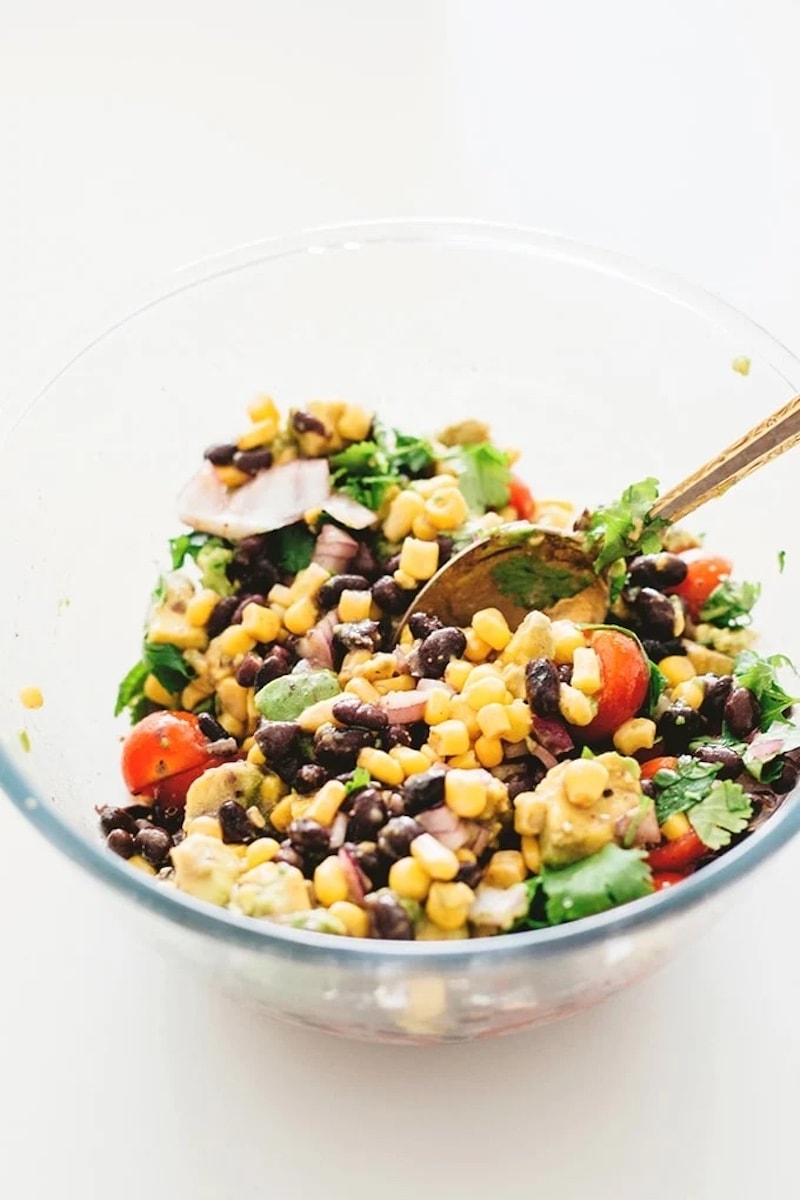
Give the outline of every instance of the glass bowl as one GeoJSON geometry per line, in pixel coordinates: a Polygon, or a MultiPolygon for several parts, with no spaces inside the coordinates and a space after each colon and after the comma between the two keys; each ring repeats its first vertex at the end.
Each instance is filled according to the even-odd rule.
{"type": "MultiPolygon", "coordinates": [[[[124,724],[111,716],[117,683],[137,656],[144,609],[169,537],[178,531],[174,497],[206,446],[236,427],[253,396],[267,390],[284,406],[335,395],[376,408],[407,429],[429,432],[467,414],[488,419],[498,440],[523,451],[522,470],[538,496],[569,496],[579,504],[605,501],[648,473],[671,485],[800,388],[800,362],[755,324],[697,288],[608,253],[538,233],[471,223],[411,221],[333,227],[246,247],[184,273],[171,289],[115,326],[70,362],[7,433],[1,484],[5,630],[0,651],[0,782],[9,798],[53,844],[96,878],[98,905],[118,894],[171,954],[203,969],[229,991],[256,1001],[277,1016],[350,1036],[401,1041],[483,1037],[548,1021],[594,1003],[656,967],[698,925],[729,904],[733,888],[798,832],[800,810],[795,795],[753,836],[679,886],[590,919],[544,931],[459,942],[414,944],[338,939],[237,917],[151,881],[105,849],[95,828],[94,805],[125,800],[117,760],[124,724]],[[30,683],[43,689],[44,708],[23,710],[18,691],[30,683]],[[746,377],[732,368],[742,355],[752,363],[746,377]]],[[[798,656],[797,594],[800,570],[793,554],[795,461],[788,454],[707,507],[691,523],[713,547],[733,555],[738,575],[764,581],[758,616],[763,648],[798,656]],[[780,550],[789,550],[783,574],[777,569],[780,550]]]]}

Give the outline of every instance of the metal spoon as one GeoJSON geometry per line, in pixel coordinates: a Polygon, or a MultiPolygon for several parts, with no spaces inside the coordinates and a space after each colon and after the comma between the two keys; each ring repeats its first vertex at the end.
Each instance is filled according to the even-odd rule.
{"type": "MultiPolygon", "coordinates": [[[[517,627],[529,610],[540,609],[554,618],[565,617],[581,622],[593,623],[603,621],[608,608],[608,586],[605,577],[595,572],[594,559],[582,535],[540,527],[525,521],[501,526],[450,559],[419,592],[402,620],[404,625],[413,612],[422,611],[439,617],[446,624],[467,626],[476,610],[490,606],[501,610],[512,629],[517,627]]],[[[750,430],[657,500],[650,512],[674,522],[702,505],[800,441],[800,394],[750,430]]]]}

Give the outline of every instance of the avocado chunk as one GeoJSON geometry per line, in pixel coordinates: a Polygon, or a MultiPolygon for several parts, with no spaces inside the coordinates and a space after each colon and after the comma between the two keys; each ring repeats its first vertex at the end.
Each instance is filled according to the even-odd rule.
{"type": "Polygon", "coordinates": [[[293,721],[308,707],[318,702],[334,697],[342,691],[336,675],[331,670],[321,669],[301,673],[286,675],[271,681],[258,691],[255,696],[255,704],[260,713],[269,720],[280,721],[293,721]]]}

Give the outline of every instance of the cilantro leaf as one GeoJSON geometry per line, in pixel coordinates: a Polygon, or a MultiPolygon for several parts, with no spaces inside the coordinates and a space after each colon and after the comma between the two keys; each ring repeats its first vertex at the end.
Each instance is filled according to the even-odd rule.
{"type": "Polygon", "coordinates": [[[211,538],[210,534],[194,531],[175,536],[169,540],[169,545],[173,569],[177,570],[181,567],[187,557],[196,560],[198,553],[211,538]]]}
{"type": "Polygon", "coordinates": [[[432,446],[427,440],[411,435],[404,434],[395,429],[388,429],[376,423],[377,440],[388,456],[391,468],[394,473],[411,477],[420,476],[433,466],[435,458],[432,446]]]}
{"type": "Polygon", "coordinates": [[[648,694],[646,702],[646,710],[648,714],[652,716],[656,708],[659,699],[667,685],[667,681],[666,677],[657,665],[652,660],[648,658],[649,676],[649,683],[648,694]]]}
{"type": "Polygon", "coordinates": [[[509,502],[511,477],[510,458],[507,452],[489,442],[455,446],[447,457],[447,462],[457,470],[459,487],[472,513],[482,514],[491,509],[501,509],[509,502]]]}
{"type": "Polygon", "coordinates": [[[780,550],[777,555],[778,563],[778,568],[780,575],[784,572],[786,560],[786,550],[780,550]]]}
{"type": "Polygon", "coordinates": [[[749,773],[759,781],[768,782],[779,774],[782,766],[782,756],[792,750],[800,749],[800,729],[793,724],[782,721],[774,721],[766,730],[756,734],[748,744],[742,746],[742,755],[744,764],[749,773]]]}
{"type": "Polygon", "coordinates": [[[736,685],[750,689],[758,702],[761,710],[760,728],[765,731],[775,720],[780,720],[784,711],[800,700],[799,696],[791,696],[784,690],[777,677],[777,671],[782,668],[794,669],[793,665],[787,657],[779,654],[763,657],[751,650],[743,650],[737,656],[734,662],[733,673],[736,685]]]}
{"type": "Polygon", "coordinates": [[[590,514],[585,530],[586,538],[597,553],[595,568],[598,573],[618,560],[637,554],[657,553],[661,548],[660,530],[669,524],[664,518],[650,516],[650,511],[658,495],[658,482],[654,477],[649,477],[625,488],[619,500],[598,508],[590,514]]]}
{"type": "Polygon", "coordinates": [[[744,831],[752,814],[752,802],[740,785],[727,780],[716,780],[705,798],[687,811],[688,819],[701,841],[712,850],[718,850],[728,845],[733,835],[744,831]]]}
{"type": "Polygon", "coordinates": [[[357,766],[353,772],[352,778],[345,783],[345,792],[348,796],[352,792],[363,788],[369,785],[371,781],[371,777],[369,771],[362,767],[357,766]]]}
{"type": "Polygon", "coordinates": [[[751,622],[751,611],[760,596],[761,584],[744,581],[739,584],[728,578],[721,581],[713,590],[701,608],[700,619],[719,628],[737,629],[747,627],[751,622]]]}
{"type": "Polygon", "coordinates": [[[119,716],[125,709],[130,707],[137,699],[143,695],[143,686],[149,672],[149,665],[141,659],[127,673],[121,682],[118,689],[114,711],[114,716],[119,716]]]}
{"type": "Polygon", "coordinates": [[[200,581],[202,585],[217,592],[221,596],[228,596],[235,590],[226,573],[227,566],[232,561],[235,552],[233,546],[219,538],[205,533],[194,531],[170,539],[169,543],[173,569],[178,570],[188,558],[196,562],[201,575],[200,581]]]}
{"type": "Polygon", "coordinates": [[[271,539],[272,556],[282,571],[292,574],[304,569],[311,563],[316,539],[314,535],[302,521],[276,530],[271,539]]]}
{"type": "Polygon", "coordinates": [[[721,767],[720,763],[705,763],[686,755],[678,757],[675,769],[663,769],[656,772],[653,779],[657,792],[655,800],[656,815],[659,825],[673,815],[687,810],[704,799],[708,794],[721,767]]]}
{"type": "Polygon", "coordinates": [[[374,422],[371,440],[352,444],[330,459],[333,486],[340,491],[344,491],[373,511],[379,511],[389,490],[394,487],[403,487],[410,479],[426,474],[436,459],[430,442],[374,422]]]}
{"type": "Polygon", "coordinates": [[[181,651],[174,645],[167,643],[153,643],[145,641],[144,645],[143,662],[168,692],[178,692],[194,677],[195,672],[185,660],[181,651]]]}
{"type": "Polygon", "coordinates": [[[560,598],[573,596],[592,583],[591,575],[577,574],[570,568],[555,566],[542,560],[517,555],[500,562],[491,569],[490,574],[501,594],[510,598],[522,608],[541,610],[550,607],[560,598]]]}
{"type": "Polygon", "coordinates": [[[649,894],[653,891],[652,875],[646,860],[646,852],[636,849],[623,849],[612,841],[594,854],[569,866],[558,869],[544,869],[541,874],[541,885],[546,895],[545,913],[550,924],[557,924],[592,915],[649,894]]]}

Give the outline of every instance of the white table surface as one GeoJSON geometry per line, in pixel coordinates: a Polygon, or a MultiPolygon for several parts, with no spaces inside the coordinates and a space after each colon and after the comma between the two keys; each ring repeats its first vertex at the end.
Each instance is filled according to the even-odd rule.
{"type": "MultiPolygon", "coordinates": [[[[139,0],[126,6],[99,0],[0,0],[0,404],[5,422],[74,351],[140,292],[190,260],[296,226],[384,215],[460,215],[516,221],[595,241],[681,272],[740,306],[800,352],[800,114],[795,75],[800,16],[797,0],[674,0],[668,7],[615,0],[313,2],[139,0]]],[[[739,906],[656,977],[565,1023],[497,1042],[424,1049],[355,1045],[271,1023],[188,979],[145,944],[121,938],[95,887],[39,839],[8,806],[0,806],[0,1196],[230,1200],[394,1197],[699,1200],[795,1196],[799,1105],[800,851],[794,846],[757,878],[739,906]]]]}

